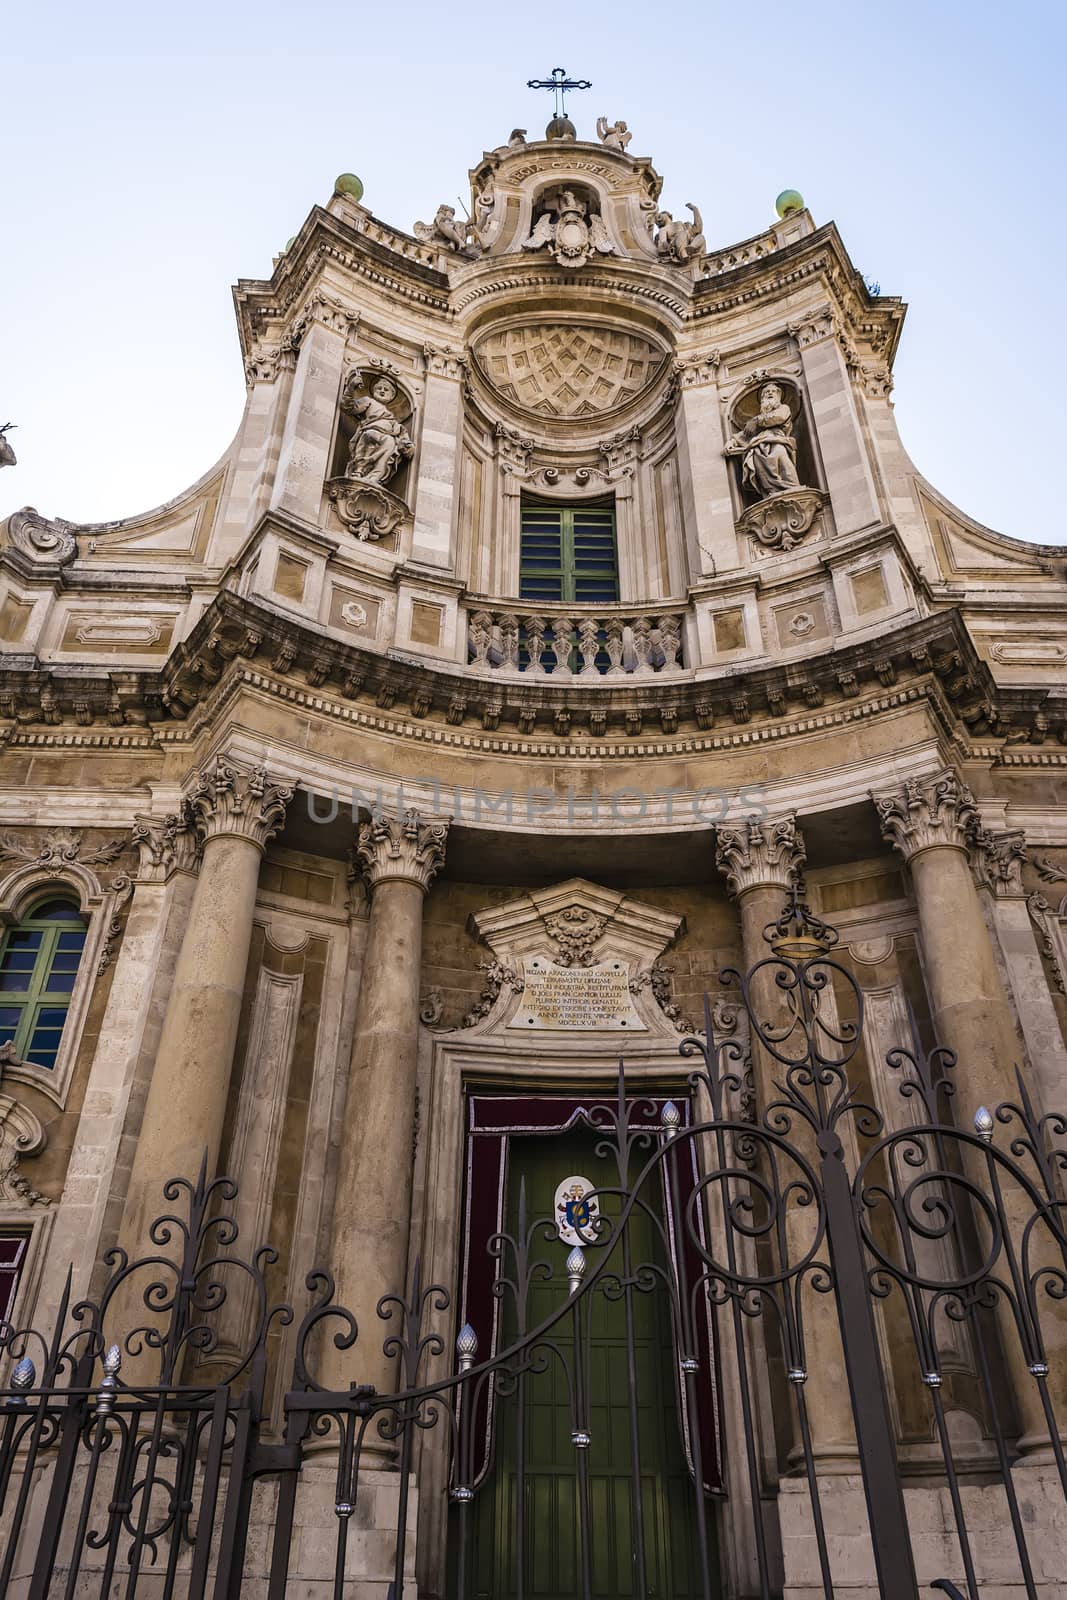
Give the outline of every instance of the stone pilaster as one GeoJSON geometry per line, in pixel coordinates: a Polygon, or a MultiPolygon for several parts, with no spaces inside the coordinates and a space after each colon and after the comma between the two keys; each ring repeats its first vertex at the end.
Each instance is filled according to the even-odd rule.
{"type": "Polygon", "coordinates": [[[1022,879],[1022,867],[1029,857],[1022,830],[993,833],[981,828],[975,838],[973,861],[980,898],[985,900],[988,920],[1001,956],[1002,969],[1026,1049],[1030,1071],[1042,1112],[1060,1110],[1067,1078],[1067,1050],[1045,974],[1022,879]]]}
{"type": "Polygon", "coordinates": [[[725,442],[722,411],[717,382],[719,355],[715,351],[678,362],[678,449],[680,477],[690,569],[694,576],[706,577],[736,569],[740,562],[727,458],[722,454],[725,442]]]}
{"type": "MultiPolygon", "coordinates": [[[[386,1391],[393,1383],[396,1359],[384,1357],[381,1343],[390,1330],[376,1315],[377,1302],[385,1294],[404,1294],[406,1287],[412,1180],[413,1127],[418,1040],[423,901],[445,858],[448,822],[425,820],[412,810],[399,817],[377,816],[359,828],[352,856],[372,898],[356,1016],[334,1209],[332,1257],[338,1301],[354,1313],[361,1333],[354,1349],[341,1352],[328,1345],[323,1354],[323,1382],[338,1389],[358,1381],[386,1391]]],[[[379,1445],[368,1437],[368,1449],[379,1445]]]]}
{"type": "MultiPolygon", "coordinates": [[[[806,862],[806,846],[793,814],[776,821],[751,818],[741,826],[716,829],[716,864],[739,905],[744,967],[750,971],[771,955],[763,931],[780,917],[785,898],[806,862]]],[[[844,1369],[835,1307],[829,1297],[808,1291],[804,1296],[803,1308],[806,1340],[813,1355],[809,1361],[805,1395],[813,1452],[820,1472],[847,1472],[856,1468],[856,1448],[847,1387],[840,1379],[844,1369]]],[[[752,977],[749,1000],[760,1022],[787,1029],[792,1019],[786,995],[775,982],[773,967],[767,967],[752,977]]],[[[775,1085],[784,1069],[760,1043],[752,1029],[752,1058],[758,1113],[781,1096],[775,1085]]],[[[792,1208],[786,1222],[791,1259],[803,1259],[810,1236],[810,1220],[792,1208]]],[[[791,1137],[806,1158],[817,1161],[817,1153],[804,1128],[795,1124],[791,1137]]],[[[794,1417],[794,1460],[798,1454],[799,1434],[794,1417]]]]}
{"type": "MultiPolygon", "coordinates": [[[[199,777],[188,800],[187,816],[202,844],[202,861],[163,1023],[132,1170],[121,1239],[131,1253],[144,1249],[146,1227],[160,1208],[162,1184],[173,1174],[195,1179],[206,1150],[210,1174],[217,1161],[246,972],[260,862],[267,843],[281,827],[292,789],[271,780],[263,769],[245,773],[220,761],[215,768],[199,777]]],[[[190,849],[189,829],[145,826],[138,839],[150,873],[165,873],[178,852],[190,849]]]]}
{"type": "Polygon", "coordinates": [[[797,342],[838,534],[854,532],[883,520],[866,441],[857,412],[856,400],[834,310],[828,304],[801,317],[787,329],[797,342]]]}
{"type": "MultiPolygon", "coordinates": [[[[1009,845],[997,852],[983,843],[980,817],[973,793],[949,770],[927,780],[906,780],[900,788],[874,797],[883,835],[908,865],[918,911],[924,974],[936,1042],[956,1052],[956,1106],[960,1125],[970,1132],[973,1115],[981,1105],[992,1111],[1001,1102],[1018,1100],[1015,1073],[1020,1054],[1014,1019],[970,867],[969,847],[977,847],[986,871],[1004,886],[1012,886],[1018,862],[1009,845]]],[[[1000,1313],[1005,1350],[1024,1429],[1037,1441],[1047,1436],[1036,1384],[1026,1371],[1012,1318],[1001,1302],[1000,1313]]],[[[1004,1202],[1017,1246],[1021,1245],[1030,1205],[1015,1185],[1006,1184],[1004,1202]]],[[[962,1152],[969,1178],[982,1193],[989,1189],[986,1159],[967,1145],[962,1152]]],[[[1047,1338],[1056,1326],[1051,1314],[1042,1321],[1047,1338]]],[[[1062,1354],[1054,1367],[1062,1381],[1062,1354]]],[[[1067,1330],[1055,1343],[1067,1344],[1067,1330]]]]}
{"type": "Polygon", "coordinates": [[[453,564],[453,529],[458,479],[457,461],[462,417],[463,358],[458,352],[427,347],[425,351],[426,375],[414,502],[414,527],[411,550],[413,561],[447,571],[453,564]]]}

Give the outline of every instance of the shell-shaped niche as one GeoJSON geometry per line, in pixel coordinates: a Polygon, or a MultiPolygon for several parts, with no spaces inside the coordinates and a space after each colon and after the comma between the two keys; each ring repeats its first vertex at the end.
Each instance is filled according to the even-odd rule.
{"type": "Polygon", "coordinates": [[[491,328],[473,347],[473,356],[483,378],[496,395],[515,408],[534,415],[558,419],[601,418],[630,405],[655,383],[668,359],[667,352],[642,332],[584,320],[535,318],[491,328]]]}

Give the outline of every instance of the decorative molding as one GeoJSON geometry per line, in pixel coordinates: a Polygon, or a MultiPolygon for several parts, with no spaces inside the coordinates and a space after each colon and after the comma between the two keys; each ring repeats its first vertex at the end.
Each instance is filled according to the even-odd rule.
{"type": "Polygon", "coordinates": [[[180,811],[166,815],[162,820],[138,815],[130,837],[141,853],[137,877],[140,882],[165,883],[176,870],[191,871],[198,867],[202,849],[202,841],[197,830],[199,815],[188,799],[182,801],[180,811]]]}
{"type": "Polygon", "coordinates": [[[906,779],[899,790],[879,796],[871,795],[878,813],[883,838],[894,846],[906,862],[929,848],[955,848],[966,852],[973,843],[980,828],[980,819],[974,795],[950,769],[930,779],[906,779]]]}
{"type": "MultiPolygon", "coordinates": [[[[45,1128],[33,1111],[8,1093],[0,1091],[0,1201],[27,1209],[37,1206],[48,1207],[51,1200],[34,1188],[20,1170],[21,1159],[41,1154],[46,1144],[45,1128]]],[[[28,1068],[29,1064],[20,1061],[15,1055],[12,1045],[8,1042],[0,1045],[0,1085],[10,1067],[28,1068]]]]}
{"type": "Polygon", "coordinates": [[[131,836],[126,835],[114,838],[103,845],[87,852],[83,851],[81,832],[66,827],[47,831],[36,849],[19,834],[8,832],[0,833],[0,860],[16,859],[53,873],[74,864],[85,866],[112,864],[131,843],[131,836]]]}
{"type": "Polygon", "coordinates": [[[444,1008],[444,1001],[441,992],[436,988],[432,988],[420,998],[419,1007],[419,1019],[422,1024],[428,1027],[434,1027],[440,1022],[444,1008]]]}
{"type": "Polygon", "coordinates": [[[795,813],[773,823],[754,816],[740,827],[719,826],[716,830],[716,867],[725,875],[730,894],[736,898],[753,889],[768,887],[786,889],[794,883],[806,860],[806,852],[803,837],[797,827],[795,813]]]}
{"type": "Polygon", "coordinates": [[[423,347],[425,370],[428,375],[443,377],[455,381],[460,381],[464,376],[468,363],[468,357],[464,351],[454,346],[439,347],[427,342],[423,347]]]}
{"type": "Polygon", "coordinates": [[[263,766],[248,772],[237,769],[219,758],[213,770],[199,775],[189,797],[204,843],[217,836],[236,836],[245,838],[263,850],[283,825],[287,806],[294,793],[294,787],[274,782],[263,766]]]}
{"type": "Polygon", "coordinates": [[[606,919],[597,916],[586,906],[576,903],[544,918],[545,931],[556,947],[558,964],[565,967],[590,966],[595,962],[594,946],[604,931],[606,919]]]}
{"type": "Polygon", "coordinates": [[[1067,995],[1067,963],[1063,954],[1062,924],[1067,918],[1067,895],[1062,899],[1057,907],[1053,907],[1045,895],[1038,891],[1027,896],[1026,903],[1029,914],[1040,936],[1041,948],[1051,966],[1056,987],[1060,993],[1067,995]]]}
{"type": "Polygon", "coordinates": [[[738,518],[738,527],[752,538],[757,551],[789,551],[799,545],[812,526],[825,498],[819,490],[801,487],[772,494],[747,507],[738,518]]]}
{"type": "Polygon", "coordinates": [[[33,506],[27,506],[11,514],[8,523],[8,534],[12,547],[33,562],[44,567],[61,568],[75,559],[78,554],[76,536],[78,525],[59,519],[48,519],[39,514],[33,506]]]}
{"type": "Polygon", "coordinates": [[[672,979],[674,968],[660,960],[656,960],[630,980],[629,987],[630,993],[636,996],[647,987],[664,1015],[679,1034],[697,1036],[702,1032],[682,1011],[673,998],[672,979]]]}
{"type": "Polygon", "coordinates": [[[384,881],[403,881],[416,883],[426,893],[444,862],[449,824],[448,820],[424,821],[416,810],[409,809],[399,818],[378,814],[359,827],[353,858],[362,871],[368,887],[373,891],[384,881]]]}
{"type": "Polygon", "coordinates": [[[487,974],[478,1003],[462,1018],[461,1028],[472,1027],[489,1015],[503,989],[507,987],[520,994],[524,987],[524,978],[513,967],[494,958],[489,961],[479,961],[477,969],[487,974]]]}
{"type": "Polygon", "coordinates": [[[343,525],[360,541],[378,541],[407,528],[413,521],[412,514],[404,501],[381,485],[368,483],[347,477],[338,477],[326,481],[326,493],[343,525]]]}
{"type": "Polygon", "coordinates": [[[1022,866],[1030,859],[1025,844],[1025,835],[1022,830],[993,833],[983,828],[978,828],[973,839],[974,865],[977,882],[987,887],[999,898],[1021,898],[1025,892],[1022,881],[1022,866]]]}

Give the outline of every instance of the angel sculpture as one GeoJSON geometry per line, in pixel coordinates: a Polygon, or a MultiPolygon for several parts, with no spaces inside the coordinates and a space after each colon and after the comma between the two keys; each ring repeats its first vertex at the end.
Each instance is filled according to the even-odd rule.
{"type": "Polygon", "coordinates": [[[601,116],[597,120],[597,133],[602,143],[609,148],[624,152],[631,141],[633,135],[628,129],[627,123],[623,119],[609,125],[607,117],[601,116]]]}
{"type": "Polygon", "coordinates": [[[690,202],[686,206],[692,213],[693,221],[675,220],[670,212],[660,211],[654,217],[654,224],[658,230],[655,237],[655,245],[659,255],[674,263],[684,264],[707,249],[700,210],[690,202]]]}
{"type": "Polygon", "coordinates": [[[439,247],[444,245],[467,259],[477,258],[481,247],[468,241],[468,225],[456,221],[455,207],[443,204],[437,208],[432,225],[417,221],[413,227],[415,237],[422,243],[439,247]]]}
{"type": "Polygon", "coordinates": [[[603,219],[595,212],[587,218],[588,204],[569,189],[564,189],[555,202],[549,204],[538,219],[528,239],[524,240],[522,248],[528,250],[547,248],[561,266],[575,267],[584,265],[593,251],[605,255],[614,253],[614,248],[603,219]]]}

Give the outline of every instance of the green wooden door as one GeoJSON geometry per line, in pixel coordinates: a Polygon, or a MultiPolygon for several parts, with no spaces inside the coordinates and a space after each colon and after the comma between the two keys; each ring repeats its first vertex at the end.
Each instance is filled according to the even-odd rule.
{"type": "MultiPolygon", "coordinates": [[[[646,1581],[643,1594],[655,1600],[684,1600],[699,1595],[692,1487],[680,1438],[669,1308],[662,1292],[632,1296],[646,1581]]],[[[642,1600],[636,1579],[630,1399],[625,1306],[596,1288],[590,1300],[589,1382],[591,1443],[588,1452],[592,1539],[592,1593],[599,1600],[642,1600]]],[[[577,1600],[581,1586],[576,1448],[572,1443],[567,1380],[558,1360],[525,1380],[525,1600],[577,1600]]],[[[508,1397],[497,1403],[494,1461],[473,1506],[472,1592],[480,1600],[500,1600],[517,1595],[516,1525],[519,1401],[508,1397]]],[[[595,1138],[584,1130],[561,1136],[516,1138],[512,1141],[508,1188],[507,1231],[516,1229],[520,1180],[525,1179],[529,1218],[551,1216],[558,1182],[578,1172],[600,1187],[617,1183],[614,1161],[594,1155],[595,1138]]],[[[554,1278],[531,1291],[527,1326],[535,1326],[567,1300],[563,1268],[568,1248],[556,1238],[534,1243],[535,1258],[550,1263],[554,1278]]],[[[636,1211],[629,1231],[633,1263],[659,1259],[652,1224],[636,1211]]],[[[570,1360],[574,1349],[569,1317],[551,1333],[570,1360]]],[[[508,1342],[516,1336],[515,1314],[507,1303],[502,1334],[508,1342]]],[[[709,1536],[714,1540],[714,1507],[708,1503],[709,1536]]],[[[649,1188],[647,1198],[659,1207],[659,1190],[649,1188]]],[[[605,1199],[602,1209],[610,1217],[613,1204],[605,1199]]],[[[710,1563],[717,1576],[717,1559],[713,1548],[710,1563]]]]}

